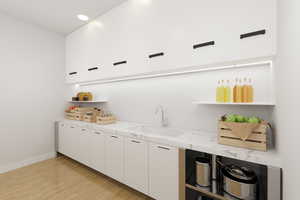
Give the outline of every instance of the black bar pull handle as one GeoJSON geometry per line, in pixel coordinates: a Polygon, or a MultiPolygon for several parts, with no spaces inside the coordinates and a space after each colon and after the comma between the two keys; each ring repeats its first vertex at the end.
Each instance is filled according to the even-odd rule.
{"type": "Polygon", "coordinates": [[[149,55],[149,57],[150,59],[155,57],[164,56],[164,53],[162,52],[158,53],[149,55]]]}
{"type": "Polygon", "coordinates": [[[135,143],[140,144],[141,142],[135,140],[131,140],[131,142],[135,143]]]}
{"type": "Polygon", "coordinates": [[[91,71],[98,70],[98,67],[92,67],[94,68],[89,68],[88,71],[91,71]]]}
{"type": "Polygon", "coordinates": [[[211,41],[207,42],[198,44],[196,44],[192,47],[195,49],[208,46],[212,46],[215,45],[215,41],[211,41]]]}
{"type": "Polygon", "coordinates": [[[169,148],[161,146],[156,146],[159,148],[165,150],[171,150],[169,148]]]}
{"type": "Polygon", "coordinates": [[[240,39],[242,39],[255,36],[259,35],[263,35],[266,34],[266,30],[260,30],[258,31],[253,32],[242,34],[240,35],[240,39]]]}
{"type": "Polygon", "coordinates": [[[73,72],[69,73],[69,75],[74,75],[78,73],[76,72],[73,72]]]}
{"type": "Polygon", "coordinates": [[[119,62],[113,63],[114,67],[115,66],[123,64],[127,64],[127,61],[121,61],[119,62]]]}

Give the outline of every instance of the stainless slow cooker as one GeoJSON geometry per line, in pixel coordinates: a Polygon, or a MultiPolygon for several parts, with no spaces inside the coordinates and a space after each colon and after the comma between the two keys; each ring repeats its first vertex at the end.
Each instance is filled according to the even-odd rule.
{"type": "Polygon", "coordinates": [[[196,166],[196,180],[197,186],[203,187],[207,187],[211,186],[211,171],[210,162],[208,158],[198,157],[197,157],[195,162],[196,166]]]}
{"type": "Polygon", "coordinates": [[[257,184],[258,180],[256,174],[251,170],[245,167],[241,167],[234,165],[228,165],[222,167],[223,181],[223,188],[225,192],[239,199],[246,200],[256,200],[257,198],[257,184]]]}

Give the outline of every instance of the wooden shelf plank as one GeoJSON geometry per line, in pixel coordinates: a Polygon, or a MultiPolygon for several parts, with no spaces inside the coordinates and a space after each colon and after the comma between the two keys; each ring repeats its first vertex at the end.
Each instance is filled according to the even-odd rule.
{"type": "Polygon", "coordinates": [[[104,103],[108,101],[106,100],[98,100],[94,101],[67,101],[70,103],[104,103]]]}
{"type": "Polygon", "coordinates": [[[212,101],[195,101],[191,103],[194,103],[192,104],[205,105],[232,105],[249,106],[275,106],[275,103],[269,102],[262,102],[246,103],[220,103],[212,101]]]}
{"type": "Polygon", "coordinates": [[[186,184],[186,187],[196,191],[203,194],[209,196],[207,197],[211,197],[219,200],[229,200],[224,197],[220,195],[204,190],[198,187],[192,186],[194,185],[186,184]]]}

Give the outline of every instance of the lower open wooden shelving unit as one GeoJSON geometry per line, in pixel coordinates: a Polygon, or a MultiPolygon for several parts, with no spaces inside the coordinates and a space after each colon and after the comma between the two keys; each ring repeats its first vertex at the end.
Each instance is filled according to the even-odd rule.
{"type": "Polygon", "coordinates": [[[197,187],[190,184],[186,184],[186,187],[193,190],[203,194],[209,197],[219,200],[229,200],[225,198],[225,197],[212,192],[210,192],[200,188],[201,187],[197,187]]]}

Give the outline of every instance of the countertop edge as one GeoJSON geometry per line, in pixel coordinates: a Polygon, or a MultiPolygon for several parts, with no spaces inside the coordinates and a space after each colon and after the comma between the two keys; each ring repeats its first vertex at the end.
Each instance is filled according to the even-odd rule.
{"type": "Polygon", "coordinates": [[[271,150],[264,152],[257,151],[234,147],[222,145],[213,140],[213,133],[202,131],[197,132],[197,131],[182,130],[184,133],[184,135],[178,138],[165,136],[155,136],[143,135],[143,133],[139,133],[131,131],[127,128],[118,127],[119,125],[124,124],[128,125],[130,127],[143,126],[144,124],[123,121],[119,121],[112,125],[99,125],[94,123],[90,123],[81,121],[77,121],[65,119],[54,120],[56,123],[63,122],[71,123],[93,129],[98,129],[110,131],[114,132],[115,134],[119,134],[126,137],[133,137],[141,139],[150,142],[158,143],[175,147],[180,148],[193,150],[226,157],[245,161],[269,166],[274,167],[282,168],[282,164],[281,162],[280,155],[276,150],[271,150]],[[201,142],[197,142],[194,138],[200,139],[205,139],[201,142]],[[193,139],[189,139],[188,136],[193,136],[193,139]]]}

